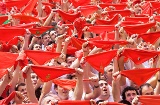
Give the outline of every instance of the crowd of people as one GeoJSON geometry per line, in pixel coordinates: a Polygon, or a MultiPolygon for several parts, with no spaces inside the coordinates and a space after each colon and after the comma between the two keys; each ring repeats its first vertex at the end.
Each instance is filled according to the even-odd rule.
{"type": "Polygon", "coordinates": [[[159,55],[160,47],[160,14],[160,4],[159,0],[0,0],[0,105],[22,105],[26,104],[31,105],[109,105],[159,105],[160,101],[160,59],[159,55]]]}

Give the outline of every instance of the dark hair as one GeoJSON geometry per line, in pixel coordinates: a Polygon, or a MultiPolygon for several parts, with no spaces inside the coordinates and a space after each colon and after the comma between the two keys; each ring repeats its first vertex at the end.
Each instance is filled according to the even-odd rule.
{"type": "Polygon", "coordinates": [[[122,100],[118,103],[122,103],[127,105],[131,105],[132,104],[128,101],[126,100],[122,100]]]}
{"type": "Polygon", "coordinates": [[[15,90],[16,91],[18,91],[18,88],[21,86],[25,86],[27,84],[23,83],[20,83],[16,85],[15,90]]]}
{"type": "Polygon", "coordinates": [[[127,86],[127,88],[126,86],[122,92],[122,99],[125,100],[126,100],[125,92],[126,94],[126,92],[131,90],[136,91],[136,94],[139,95],[139,94],[136,88],[129,86],[127,86]]]}
{"type": "Polygon", "coordinates": [[[43,88],[39,87],[35,90],[35,94],[38,100],[39,100],[41,93],[42,89],[43,88]]]}
{"type": "Polygon", "coordinates": [[[146,84],[142,84],[139,88],[139,94],[142,95],[142,90],[144,86],[150,87],[154,88],[148,83],[144,83],[146,84]]]}

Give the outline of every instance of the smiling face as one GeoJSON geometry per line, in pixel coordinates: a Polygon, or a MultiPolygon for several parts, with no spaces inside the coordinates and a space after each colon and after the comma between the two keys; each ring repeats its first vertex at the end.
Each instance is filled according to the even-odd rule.
{"type": "Polygon", "coordinates": [[[102,80],[100,80],[99,83],[101,91],[101,96],[109,97],[110,95],[109,86],[108,88],[108,83],[106,81],[102,80]]]}

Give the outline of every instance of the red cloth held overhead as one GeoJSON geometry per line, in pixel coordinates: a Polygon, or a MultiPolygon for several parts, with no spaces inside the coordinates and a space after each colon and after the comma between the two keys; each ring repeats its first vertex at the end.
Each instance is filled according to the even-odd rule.
{"type": "Polygon", "coordinates": [[[10,8],[15,6],[19,9],[26,5],[29,1],[30,0],[15,0],[13,1],[9,1],[5,2],[7,8],[10,9],[10,8]]]}
{"type": "Polygon", "coordinates": [[[78,6],[84,6],[90,4],[91,0],[69,0],[76,9],[78,6]]]}
{"type": "Polygon", "coordinates": [[[155,23],[144,23],[144,24],[130,25],[124,26],[124,29],[127,33],[132,34],[139,34],[146,33],[151,27],[155,26],[155,23]]]}
{"type": "Polygon", "coordinates": [[[24,36],[25,32],[26,32],[25,29],[21,28],[0,28],[0,33],[2,33],[0,36],[0,40],[2,41],[6,41],[7,42],[12,39],[16,36],[24,36]]]}
{"type": "Polygon", "coordinates": [[[82,16],[87,17],[92,14],[98,10],[98,7],[94,5],[87,5],[85,6],[80,6],[80,9],[82,16]]]}
{"type": "Polygon", "coordinates": [[[78,49],[76,47],[68,46],[67,49],[67,54],[72,55],[76,54],[75,53],[78,49]]]}
{"type": "Polygon", "coordinates": [[[125,21],[131,21],[138,22],[142,22],[146,23],[149,22],[149,17],[125,17],[125,21]]]}
{"type": "Polygon", "coordinates": [[[150,51],[146,50],[134,49],[125,49],[122,55],[124,55],[126,57],[131,59],[134,63],[138,65],[141,64],[146,61],[158,55],[158,52],[149,50],[150,51]]]}
{"type": "Polygon", "coordinates": [[[30,0],[25,7],[21,12],[23,14],[27,13],[25,14],[30,13],[33,11],[34,7],[38,1],[39,0],[30,0]]]}
{"type": "Polygon", "coordinates": [[[120,26],[125,27],[123,26],[134,25],[141,24],[143,23],[132,21],[124,21],[122,22],[121,22],[120,26]]]}
{"type": "Polygon", "coordinates": [[[128,5],[124,3],[118,4],[106,3],[102,3],[104,4],[100,4],[98,5],[102,8],[105,8],[111,6],[115,7],[116,10],[124,10],[127,6],[128,5]]]}
{"type": "Polygon", "coordinates": [[[80,12],[76,13],[77,14],[72,14],[66,13],[60,10],[57,10],[57,11],[62,18],[66,23],[73,23],[75,19],[80,17],[81,16],[80,12]]]}
{"type": "Polygon", "coordinates": [[[109,51],[96,54],[85,57],[86,61],[94,68],[99,71],[99,72],[104,73],[104,69],[111,61],[116,55],[117,54],[117,50],[111,50],[113,51],[109,51]],[[96,63],[95,61],[96,59],[96,63]]]}
{"type": "Polygon", "coordinates": [[[100,38],[101,36],[102,40],[106,41],[109,40],[114,40],[115,38],[115,32],[109,32],[111,33],[103,32],[104,33],[100,34],[100,38]]]}
{"type": "Polygon", "coordinates": [[[98,25],[94,26],[89,26],[89,27],[88,31],[93,32],[97,34],[99,34],[105,32],[110,32],[115,30],[115,29],[114,25],[98,25]]]}
{"type": "Polygon", "coordinates": [[[159,105],[160,101],[159,98],[160,100],[160,95],[142,95],[138,97],[139,101],[144,105],[159,105]]]}
{"type": "Polygon", "coordinates": [[[48,30],[54,27],[52,26],[45,26],[43,27],[32,28],[28,30],[33,34],[37,36],[39,36],[48,30]]]}
{"type": "Polygon", "coordinates": [[[79,50],[83,49],[82,48],[82,44],[87,41],[84,40],[75,38],[76,37],[72,37],[71,40],[72,45],[78,49],[79,50]]]}
{"type": "Polygon", "coordinates": [[[11,53],[7,52],[0,52],[0,69],[4,69],[9,68],[14,65],[15,62],[18,56],[18,54],[11,53]]]}
{"type": "Polygon", "coordinates": [[[149,42],[152,44],[153,44],[158,40],[160,36],[160,32],[154,32],[152,33],[147,33],[138,35],[138,39],[139,38],[141,37],[144,41],[149,42]]]}
{"type": "Polygon", "coordinates": [[[29,56],[29,58],[34,64],[38,65],[42,65],[46,63],[50,60],[54,58],[59,56],[60,54],[61,53],[56,53],[44,51],[39,51],[29,50],[25,50],[25,54],[26,54],[28,58],[29,56]],[[43,56],[45,57],[42,57],[43,56]]]}
{"type": "Polygon", "coordinates": [[[128,70],[124,70],[120,72],[121,74],[122,75],[128,78],[133,81],[133,82],[139,86],[143,84],[149,79],[156,73],[160,70],[159,68],[145,68],[143,69],[128,70]]]}
{"type": "Polygon", "coordinates": [[[41,22],[40,21],[38,18],[26,15],[12,15],[13,18],[18,19],[20,20],[20,24],[25,23],[37,22],[41,22]]]}
{"type": "Polygon", "coordinates": [[[125,45],[129,43],[125,41],[104,41],[99,40],[95,41],[89,41],[89,44],[94,45],[99,48],[108,49],[108,50],[114,45],[116,44],[125,45]]]}
{"type": "Polygon", "coordinates": [[[3,24],[7,19],[8,21],[8,16],[0,16],[0,25],[3,24]]]}
{"type": "Polygon", "coordinates": [[[105,20],[97,19],[96,22],[97,25],[116,25],[118,22],[119,18],[118,14],[116,15],[111,19],[109,20],[105,20]]]}
{"type": "Polygon", "coordinates": [[[123,17],[130,16],[132,14],[130,10],[112,10],[114,11],[109,11],[107,12],[110,17],[112,17],[117,14],[119,14],[123,17]]]}
{"type": "Polygon", "coordinates": [[[0,80],[6,73],[7,75],[8,71],[7,69],[0,69],[0,80]]]}
{"type": "Polygon", "coordinates": [[[76,85],[76,80],[64,79],[55,79],[54,78],[53,83],[65,89],[69,90],[73,89],[76,85]]]}
{"type": "Polygon", "coordinates": [[[49,66],[31,66],[31,70],[32,69],[34,73],[36,73],[39,78],[44,82],[46,82],[52,80],[61,76],[65,74],[68,74],[76,72],[75,71],[75,69],[62,67],[51,66],[53,67],[49,66]]]}

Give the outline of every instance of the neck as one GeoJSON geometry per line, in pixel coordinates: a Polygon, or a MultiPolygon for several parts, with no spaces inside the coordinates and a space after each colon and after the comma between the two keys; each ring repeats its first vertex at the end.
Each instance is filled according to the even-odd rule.
{"type": "Polygon", "coordinates": [[[105,96],[101,95],[97,98],[100,100],[108,100],[109,98],[109,96],[105,96]]]}

